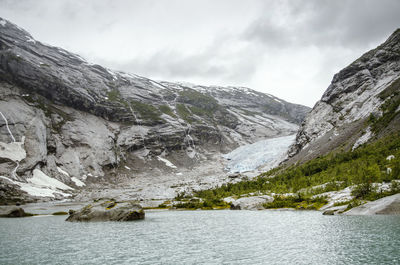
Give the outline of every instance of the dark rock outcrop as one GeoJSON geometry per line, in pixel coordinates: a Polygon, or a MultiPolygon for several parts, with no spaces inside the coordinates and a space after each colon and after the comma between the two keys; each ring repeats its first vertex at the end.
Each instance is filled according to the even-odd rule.
{"type": "Polygon", "coordinates": [[[109,221],[131,221],[143,219],[145,218],[145,214],[141,206],[132,202],[126,202],[104,201],[100,201],[92,204],[87,205],[80,210],[76,211],[70,211],[69,214],[70,214],[66,221],[75,222],[86,222],[109,221]]]}

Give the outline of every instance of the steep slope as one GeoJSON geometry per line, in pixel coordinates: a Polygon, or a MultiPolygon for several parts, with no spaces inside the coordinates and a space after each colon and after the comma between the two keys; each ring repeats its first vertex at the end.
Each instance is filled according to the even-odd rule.
{"type": "Polygon", "coordinates": [[[322,97],[307,116],[297,134],[295,143],[289,151],[289,156],[292,157],[291,162],[301,160],[305,161],[332,151],[340,146],[347,150],[355,148],[370,139],[380,137],[391,131],[399,129],[399,117],[398,100],[400,88],[400,30],[396,30],[382,45],[366,53],[354,62],[334,76],[332,82],[322,97]],[[377,126],[384,121],[384,126],[377,126]],[[393,128],[393,130],[385,129],[386,128],[393,128]]]}
{"type": "Polygon", "coordinates": [[[266,208],[279,208],[288,207],[300,209],[330,209],[327,213],[336,214],[360,205],[367,201],[371,201],[400,192],[400,30],[396,30],[382,45],[368,52],[334,76],[333,80],[321,99],[306,117],[297,133],[295,143],[290,147],[288,159],[278,167],[259,175],[257,178],[224,185],[217,188],[199,191],[193,191],[187,195],[188,203],[199,198],[216,206],[222,203],[235,202],[235,198],[257,201],[261,196],[275,196],[275,200],[262,206],[266,208]],[[190,199],[190,195],[197,197],[190,199]]]}
{"type": "Polygon", "coordinates": [[[277,136],[291,135],[297,131],[298,125],[309,109],[247,88],[229,87],[210,87],[167,82],[159,82],[140,76],[113,71],[98,65],[90,64],[80,57],[65,50],[47,45],[35,40],[29,33],[8,21],[0,18],[0,183],[8,188],[0,190],[0,197],[15,200],[24,196],[33,195],[57,198],[65,196],[77,189],[85,189],[89,184],[91,189],[101,189],[114,185],[116,189],[132,187],[136,190],[127,192],[139,196],[142,190],[147,188],[154,194],[163,194],[166,188],[195,177],[224,172],[221,155],[239,146],[277,136]],[[168,183],[158,189],[153,182],[157,181],[168,183]],[[207,170],[203,169],[204,164],[213,165],[207,170]],[[18,193],[19,188],[27,193],[18,193]]]}

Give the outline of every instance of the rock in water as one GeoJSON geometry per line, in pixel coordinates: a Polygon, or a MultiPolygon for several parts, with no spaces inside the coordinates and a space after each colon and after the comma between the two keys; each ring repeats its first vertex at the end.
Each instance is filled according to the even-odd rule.
{"type": "Polygon", "coordinates": [[[75,211],[70,210],[69,214],[70,214],[66,221],[77,222],[85,222],[108,221],[131,221],[135,220],[144,219],[145,214],[141,206],[132,202],[124,202],[108,201],[102,200],[85,206],[81,210],[75,211]]]}
{"type": "Polygon", "coordinates": [[[345,213],[343,214],[348,215],[375,215],[379,214],[390,215],[400,215],[400,193],[394,195],[382,198],[378,200],[370,202],[352,209],[345,213]]]}
{"type": "Polygon", "coordinates": [[[10,207],[8,207],[1,209],[0,210],[0,217],[10,217],[8,218],[23,217],[32,216],[32,214],[26,213],[22,208],[14,206],[10,207]]]}

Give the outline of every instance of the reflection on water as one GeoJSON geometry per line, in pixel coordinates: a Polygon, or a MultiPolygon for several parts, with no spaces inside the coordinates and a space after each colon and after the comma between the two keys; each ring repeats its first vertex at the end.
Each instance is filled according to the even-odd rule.
{"type": "Polygon", "coordinates": [[[0,219],[0,264],[400,264],[400,217],[392,216],[322,216],[320,212],[264,211],[227,211],[170,211],[146,213],[146,220],[126,223],[74,223],[64,222],[65,216],[16,219],[0,219]]]}

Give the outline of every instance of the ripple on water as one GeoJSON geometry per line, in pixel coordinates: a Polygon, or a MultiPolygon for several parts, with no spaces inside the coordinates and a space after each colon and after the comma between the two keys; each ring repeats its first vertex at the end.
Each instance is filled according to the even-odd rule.
{"type": "Polygon", "coordinates": [[[396,264],[400,263],[400,216],[322,216],[319,212],[273,211],[165,211],[163,212],[148,212],[144,221],[121,223],[114,222],[102,223],[74,223],[64,222],[65,217],[57,216],[44,218],[0,219],[0,264],[396,264]]]}

